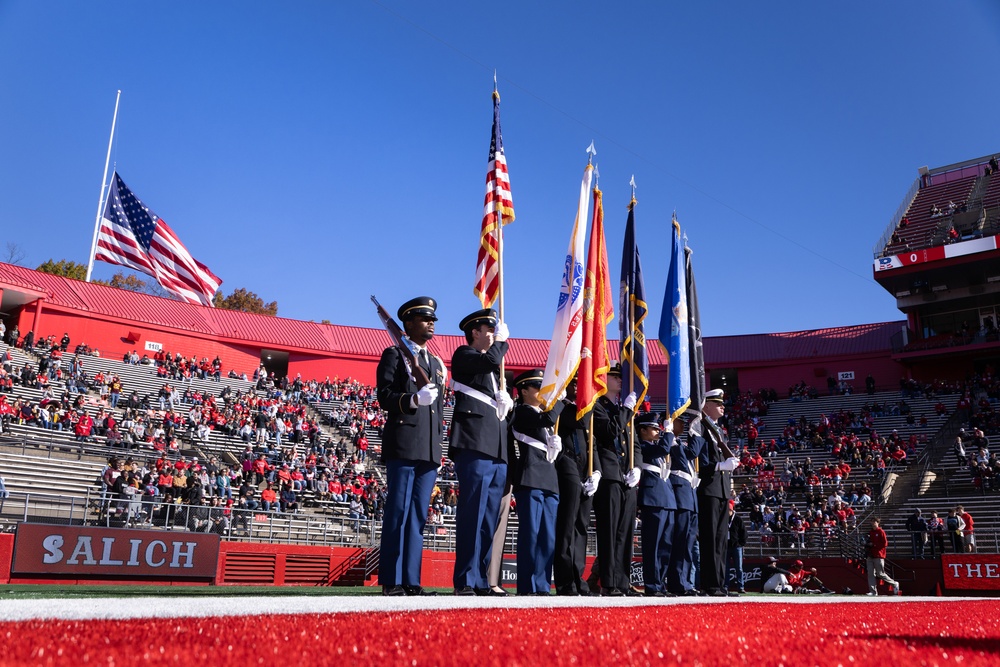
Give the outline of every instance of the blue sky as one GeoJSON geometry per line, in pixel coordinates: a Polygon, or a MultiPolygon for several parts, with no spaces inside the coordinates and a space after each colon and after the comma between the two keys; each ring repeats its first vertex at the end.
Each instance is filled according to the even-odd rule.
{"type": "MultiPolygon", "coordinates": [[[[596,143],[613,280],[617,281],[631,175],[638,184],[637,230],[655,331],[666,271],[667,226],[675,209],[693,248],[706,336],[785,331],[899,319],[893,299],[872,281],[871,250],[922,165],[935,167],[1000,151],[996,55],[1000,50],[1000,6],[991,0],[843,2],[417,2],[354,0],[339,2],[57,2],[1,0],[0,10],[0,240],[20,244],[31,268],[50,258],[87,262],[116,89],[123,91],[113,158],[126,184],[175,230],[192,253],[224,280],[224,292],[243,286],[278,304],[283,317],[378,327],[368,294],[392,308],[414,295],[430,294],[439,300],[440,333],[457,333],[458,320],[478,306],[472,288],[489,142],[493,69],[498,70],[504,136],[517,220],[506,228],[506,307],[512,335],[548,339],[587,146],[596,143]]],[[[116,267],[97,263],[94,276],[108,278],[116,267]]]]}

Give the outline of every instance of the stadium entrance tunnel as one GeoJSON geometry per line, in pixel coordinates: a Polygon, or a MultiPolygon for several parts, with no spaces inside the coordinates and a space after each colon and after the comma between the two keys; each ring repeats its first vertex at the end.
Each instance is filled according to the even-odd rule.
{"type": "Polygon", "coordinates": [[[260,355],[260,362],[264,367],[268,373],[274,373],[275,377],[281,378],[287,375],[288,371],[289,354],[287,352],[272,350],[262,349],[260,355]]]}
{"type": "Polygon", "coordinates": [[[739,392],[739,383],[738,370],[735,368],[726,368],[722,369],[711,369],[709,372],[710,388],[720,388],[724,390],[727,396],[734,395],[739,392]]]}

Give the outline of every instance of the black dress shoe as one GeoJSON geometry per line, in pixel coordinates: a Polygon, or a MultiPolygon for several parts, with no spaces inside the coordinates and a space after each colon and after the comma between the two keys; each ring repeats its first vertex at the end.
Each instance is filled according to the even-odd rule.
{"type": "Polygon", "coordinates": [[[689,590],[685,590],[681,595],[681,596],[688,597],[693,597],[698,596],[698,591],[694,590],[695,589],[691,589],[689,590]]]}
{"type": "Polygon", "coordinates": [[[535,596],[539,596],[548,597],[552,594],[550,592],[542,591],[538,591],[533,594],[535,596]]]}
{"type": "Polygon", "coordinates": [[[728,597],[739,597],[741,596],[740,592],[736,591],[726,591],[728,597]]]}
{"type": "Polygon", "coordinates": [[[476,596],[476,590],[470,586],[466,586],[461,588],[456,588],[453,595],[460,596],[476,596]]]}
{"type": "Polygon", "coordinates": [[[420,586],[403,586],[404,591],[407,596],[436,596],[438,593],[435,591],[431,591],[427,590],[420,586]]]}
{"type": "Polygon", "coordinates": [[[382,588],[382,596],[405,596],[406,592],[402,586],[396,585],[384,585],[382,588]]]}
{"type": "Polygon", "coordinates": [[[646,597],[666,597],[666,593],[662,591],[645,590],[644,595],[646,597]]]}
{"type": "Polygon", "coordinates": [[[488,591],[489,596],[501,597],[505,597],[509,595],[507,591],[501,587],[491,587],[488,591]]]}
{"type": "Polygon", "coordinates": [[[474,592],[476,596],[489,596],[491,588],[473,588],[474,592]]]}
{"type": "Polygon", "coordinates": [[[669,591],[665,591],[663,597],[673,598],[678,596],[677,595],[669,591]]]}
{"type": "Polygon", "coordinates": [[[632,587],[630,587],[625,590],[625,596],[635,597],[639,597],[643,595],[643,592],[632,587]]]}
{"type": "Polygon", "coordinates": [[[708,592],[708,596],[713,597],[727,597],[727,593],[722,590],[717,589],[708,592]]]}
{"type": "Polygon", "coordinates": [[[620,589],[610,588],[612,589],[606,589],[602,590],[602,596],[615,597],[621,597],[625,595],[624,591],[620,589]]]}

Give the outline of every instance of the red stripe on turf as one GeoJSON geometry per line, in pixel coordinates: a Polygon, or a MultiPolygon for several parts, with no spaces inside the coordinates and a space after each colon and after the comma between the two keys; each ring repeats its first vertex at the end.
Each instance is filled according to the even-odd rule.
{"type": "MultiPolygon", "coordinates": [[[[6,665],[193,665],[370,665],[572,665],[588,667],[611,664],[756,665],[940,665],[982,666],[1000,664],[1000,632],[995,621],[995,601],[967,601],[935,603],[798,605],[749,603],[618,608],[488,609],[388,613],[79,621],[45,620],[0,623],[0,662],[6,665]]],[[[188,606],[189,600],[161,600],[156,604],[188,606]]]]}

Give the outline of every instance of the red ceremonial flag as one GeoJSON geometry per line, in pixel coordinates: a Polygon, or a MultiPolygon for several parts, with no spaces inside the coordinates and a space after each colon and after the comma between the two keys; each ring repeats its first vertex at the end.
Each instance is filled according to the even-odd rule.
{"type": "Polygon", "coordinates": [[[597,399],[607,392],[607,373],[610,367],[607,345],[606,327],[614,318],[614,297],[611,287],[603,223],[602,192],[595,187],[593,191],[594,203],[590,240],[584,286],[584,297],[583,338],[580,363],[577,374],[577,419],[581,419],[593,406],[597,399]]]}
{"type": "Polygon", "coordinates": [[[494,116],[486,182],[486,187],[480,244],[477,260],[476,277],[474,292],[485,308],[491,307],[498,297],[500,286],[500,238],[502,234],[502,226],[512,222],[515,218],[511,195],[510,184],[502,142],[499,109],[500,97],[496,89],[493,93],[494,116]]]}

